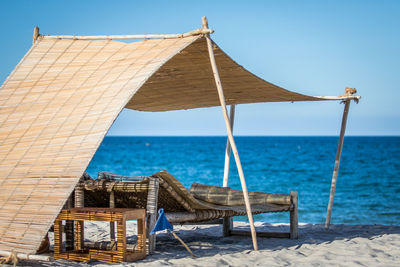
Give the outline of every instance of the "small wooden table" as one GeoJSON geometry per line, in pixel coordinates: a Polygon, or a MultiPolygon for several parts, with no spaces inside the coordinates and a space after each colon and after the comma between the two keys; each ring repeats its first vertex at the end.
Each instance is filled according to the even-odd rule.
{"type": "Polygon", "coordinates": [[[73,208],[62,210],[56,219],[54,225],[54,259],[67,259],[77,261],[87,261],[91,259],[95,259],[110,263],[118,263],[126,261],[135,261],[146,257],[146,227],[145,223],[146,209],[111,208],[73,208]],[[117,223],[117,246],[116,250],[108,250],[84,249],[84,221],[108,221],[117,223]],[[74,221],[74,250],[66,251],[63,250],[62,229],[62,220],[69,220],[74,221]],[[126,249],[126,220],[137,220],[137,245],[135,251],[131,252],[126,249]]]}

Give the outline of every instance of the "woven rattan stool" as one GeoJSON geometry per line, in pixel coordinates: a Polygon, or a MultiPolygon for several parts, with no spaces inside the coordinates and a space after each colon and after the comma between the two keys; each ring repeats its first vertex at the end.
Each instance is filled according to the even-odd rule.
{"type": "Polygon", "coordinates": [[[55,221],[54,226],[54,259],[67,259],[77,261],[86,261],[94,259],[110,263],[117,263],[127,261],[135,261],[146,257],[146,232],[145,219],[146,213],[145,209],[106,208],[74,208],[62,210],[55,221]],[[84,221],[108,221],[117,223],[117,237],[116,250],[107,250],[85,249],[83,240],[84,238],[84,221]],[[74,250],[66,251],[63,250],[62,229],[62,220],[69,220],[74,221],[74,250]],[[137,245],[135,251],[131,252],[126,249],[126,220],[137,220],[137,245]]]}

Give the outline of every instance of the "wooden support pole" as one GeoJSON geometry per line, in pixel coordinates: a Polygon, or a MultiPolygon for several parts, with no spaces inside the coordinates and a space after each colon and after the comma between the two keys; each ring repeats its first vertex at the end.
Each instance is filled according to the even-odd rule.
{"type": "Polygon", "coordinates": [[[153,229],[156,223],[157,217],[158,198],[159,184],[159,179],[155,177],[150,177],[149,182],[149,188],[148,193],[146,210],[147,212],[147,233],[146,233],[148,240],[148,250],[149,254],[151,254],[155,251],[156,243],[156,234],[150,235],[150,233],[153,229]]]}
{"type": "Polygon", "coordinates": [[[62,230],[63,232],[62,220],[58,219],[56,219],[54,223],[54,252],[55,254],[59,254],[62,253],[63,248],[62,239],[62,230]]]}
{"type": "MultiPolygon", "coordinates": [[[[227,187],[228,186],[229,174],[230,161],[231,151],[231,146],[229,140],[229,138],[227,138],[226,150],[225,157],[224,173],[223,180],[223,187],[227,187]]],[[[235,105],[231,105],[230,108],[230,117],[229,115],[230,126],[233,132],[234,121],[235,111],[235,105]]]]}
{"type": "Polygon", "coordinates": [[[75,235],[74,239],[75,243],[75,250],[82,250],[84,247],[84,221],[74,221],[74,229],[75,235]]]}
{"type": "Polygon", "coordinates": [[[290,238],[293,239],[298,239],[298,192],[296,191],[290,191],[291,203],[292,206],[290,212],[290,238]]]}
{"type": "Polygon", "coordinates": [[[334,198],[335,191],[336,187],[337,179],[339,168],[341,155],[346,127],[350,103],[351,99],[344,101],[345,103],[344,111],[342,119],[340,135],[338,145],[335,162],[334,170],[333,172],[331,186],[329,202],[327,210],[327,215],[325,224],[325,228],[328,229],[330,224],[331,217],[334,198]]]}
{"type": "MultiPolygon", "coordinates": [[[[123,217],[118,219],[117,222],[117,241],[118,239],[117,247],[117,251],[119,251],[124,258],[123,260],[125,261],[126,259],[126,245],[127,247],[126,238],[126,220],[124,215],[123,217]]],[[[138,238],[139,240],[139,236],[140,226],[138,222],[138,224],[138,238]]]]}
{"type": "MultiPolygon", "coordinates": [[[[74,230],[75,234],[74,236],[75,250],[79,250],[83,249],[84,241],[84,222],[82,221],[75,221],[74,224],[74,230]]],[[[84,206],[84,188],[79,185],[75,188],[75,208],[83,208],[84,206]]]]}
{"type": "Polygon", "coordinates": [[[223,236],[225,237],[230,236],[233,229],[233,217],[224,217],[223,220],[222,224],[223,228],[223,236]]]}
{"type": "Polygon", "coordinates": [[[35,42],[38,38],[40,36],[39,31],[39,27],[36,26],[34,29],[33,34],[33,43],[35,43],[35,42]]]}
{"type": "MultiPolygon", "coordinates": [[[[253,245],[254,250],[258,250],[258,246],[254,224],[247,188],[243,171],[238,152],[233,136],[232,131],[229,120],[225,99],[221,82],[218,71],[214,53],[213,51],[212,42],[208,34],[205,35],[207,42],[208,49],[211,65],[216,85],[222,110],[224,117],[228,135],[229,141],[230,142],[237,167],[240,179],[245,202],[246,206],[246,210],[248,217],[251,230],[253,245]]],[[[208,26],[206,17],[203,17],[203,28],[207,30],[208,26]]]]}
{"type": "Polygon", "coordinates": [[[42,37],[45,39],[62,39],[85,40],[97,40],[128,39],[169,39],[182,38],[186,37],[212,33],[215,32],[211,29],[206,29],[197,29],[190,32],[179,34],[159,34],[125,35],[109,35],[87,36],[64,35],[43,35],[42,37]]]}
{"type": "MultiPolygon", "coordinates": [[[[72,250],[73,250],[74,246],[74,222],[71,220],[66,220],[65,225],[65,248],[67,251],[72,250]]],[[[68,209],[73,208],[73,202],[74,193],[72,193],[64,206],[64,208],[68,209]]]]}
{"type": "MultiPolygon", "coordinates": [[[[223,183],[223,187],[228,187],[229,174],[230,162],[231,150],[231,146],[229,140],[229,138],[227,138],[224,169],[223,183]]],[[[223,235],[224,237],[229,236],[232,230],[233,226],[233,217],[224,217],[223,220],[223,235]]],[[[230,108],[230,116],[229,116],[231,128],[233,132],[235,113],[235,105],[231,105],[230,108]]]]}
{"type": "Polygon", "coordinates": [[[146,242],[146,233],[145,220],[143,219],[137,219],[137,250],[142,251],[144,252],[142,256],[146,257],[146,248],[145,250],[146,242]]]}

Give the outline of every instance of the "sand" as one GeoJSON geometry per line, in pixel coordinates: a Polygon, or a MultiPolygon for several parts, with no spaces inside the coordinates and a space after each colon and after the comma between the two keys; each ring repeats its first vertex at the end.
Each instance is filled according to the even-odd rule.
{"type": "MultiPolygon", "coordinates": [[[[271,238],[258,238],[260,251],[252,251],[251,237],[222,237],[221,225],[204,225],[198,226],[190,225],[174,227],[177,234],[187,243],[198,258],[192,259],[185,249],[169,234],[160,232],[157,237],[157,252],[143,260],[131,263],[116,264],[112,266],[247,266],[393,266],[400,266],[400,226],[366,225],[333,225],[326,231],[322,225],[300,224],[299,228],[300,238],[296,240],[271,238]]],[[[88,223],[85,228],[85,238],[92,240],[107,240],[108,223],[99,223],[88,223]]],[[[40,266],[111,266],[108,264],[96,261],[92,261],[88,263],[78,263],[62,260],[51,262],[22,262],[22,265],[40,266]]],[[[288,231],[288,224],[276,224],[256,223],[257,231],[288,231]]],[[[235,228],[246,229],[248,225],[242,222],[235,222],[235,228]]],[[[135,224],[130,222],[128,236],[133,235],[135,228],[135,224]]]]}

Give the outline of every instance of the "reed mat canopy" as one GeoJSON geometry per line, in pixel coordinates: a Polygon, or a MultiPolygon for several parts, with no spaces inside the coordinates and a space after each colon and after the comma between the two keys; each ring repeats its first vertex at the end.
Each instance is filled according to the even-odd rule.
{"type": "MultiPolygon", "coordinates": [[[[44,237],[94,155],[108,130],[123,108],[145,111],[164,111],[219,106],[219,100],[208,55],[206,39],[200,30],[200,34],[181,35],[176,38],[147,39],[130,43],[108,40],[82,40],[74,38],[54,38],[37,35],[32,47],[2,85],[0,89],[0,250],[27,253],[35,253],[44,237]]],[[[265,81],[249,72],[235,62],[214,44],[214,51],[224,89],[227,104],[286,101],[310,101],[346,99],[352,96],[334,97],[312,97],[289,91],[265,81]]]]}

